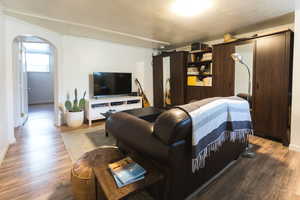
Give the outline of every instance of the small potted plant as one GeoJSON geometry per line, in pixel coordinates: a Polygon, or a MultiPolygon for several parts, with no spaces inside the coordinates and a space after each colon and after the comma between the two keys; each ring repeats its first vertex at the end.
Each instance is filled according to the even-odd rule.
{"type": "Polygon", "coordinates": [[[83,123],[84,119],[84,115],[85,101],[86,103],[85,98],[86,92],[84,92],[84,94],[82,98],[78,101],[78,96],[77,89],[75,89],[74,94],[75,98],[72,105],[72,102],[70,101],[70,97],[68,93],[67,98],[67,99],[65,103],[65,107],[67,111],[66,114],[66,122],[69,127],[75,128],[80,127],[83,123]]]}

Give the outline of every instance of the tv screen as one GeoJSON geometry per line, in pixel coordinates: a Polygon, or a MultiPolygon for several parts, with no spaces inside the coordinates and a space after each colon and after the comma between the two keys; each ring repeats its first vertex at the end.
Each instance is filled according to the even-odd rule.
{"type": "Polygon", "coordinates": [[[94,92],[94,96],[113,95],[130,94],[132,91],[132,74],[130,73],[110,73],[94,72],[93,75],[94,92]]]}

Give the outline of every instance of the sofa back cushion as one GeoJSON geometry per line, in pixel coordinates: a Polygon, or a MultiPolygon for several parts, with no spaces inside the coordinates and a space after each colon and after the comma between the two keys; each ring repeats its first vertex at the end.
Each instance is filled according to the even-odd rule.
{"type": "Polygon", "coordinates": [[[192,123],[191,119],[188,115],[187,113],[182,110],[177,108],[173,108],[161,114],[156,120],[154,126],[154,135],[162,141],[163,143],[168,145],[173,144],[179,141],[187,138],[188,134],[191,134],[192,128],[192,123]]]}

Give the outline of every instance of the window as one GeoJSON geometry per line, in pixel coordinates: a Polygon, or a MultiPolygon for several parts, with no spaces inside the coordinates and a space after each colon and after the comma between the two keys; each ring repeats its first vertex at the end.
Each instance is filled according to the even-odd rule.
{"type": "Polygon", "coordinates": [[[25,46],[25,47],[27,51],[34,52],[49,52],[50,50],[50,45],[46,43],[32,43],[26,42],[22,44],[25,46]]]}
{"type": "Polygon", "coordinates": [[[46,43],[35,43],[25,42],[23,44],[26,50],[26,54],[27,70],[29,72],[50,72],[50,45],[46,43]]]}
{"type": "Polygon", "coordinates": [[[35,53],[26,53],[27,71],[30,72],[50,72],[50,58],[49,54],[35,53]]]}

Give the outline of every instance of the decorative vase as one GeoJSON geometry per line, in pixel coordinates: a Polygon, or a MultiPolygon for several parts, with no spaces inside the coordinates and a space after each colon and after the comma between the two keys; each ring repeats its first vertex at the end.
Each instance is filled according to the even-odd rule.
{"type": "Polygon", "coordinates": [[[82,112],[66,112],[66,122],[69,127],[75,128],[79,127],[83,124],[84,118],[84,111],[80,111],[82,112]]]}

